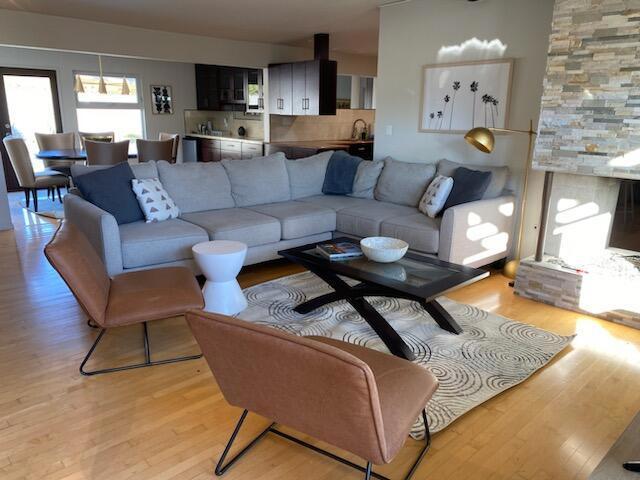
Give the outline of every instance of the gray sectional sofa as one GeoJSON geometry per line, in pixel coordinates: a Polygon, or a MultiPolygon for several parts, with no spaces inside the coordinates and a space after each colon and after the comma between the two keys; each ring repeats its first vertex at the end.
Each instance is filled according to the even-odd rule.
{"type": "MultiPolygon", "coordinates": [[[[136,178],[158,178],[181,211],[180,218],[156,223],[138,222],[118,225],[112,215],[72,193],[64,198],[65,218],[83,231],[104,261],[109,275],[157,266],[186,265],[198,272],[190,250],[194,244],[209,240],[225,239],[242,241],[249,246],[245,264],[253,264],[277,258],[278,250],[343,236],[361,237],[382,235],[400,238],[408,242],[412,251],[439,256],[442,260],[480,267],[506,256],[512,235],[514,197],[502,194],[507,170],[498,171],[484,199],[448,208],[440,218],[432,219],[418,211],[416,205],[437,169],[453,169],[451,162],[434,165],[405,164],[389,159],[375,165],[369,162],[356,175],[353,196],[322,195],[322,185],[330,151],[306,159],[288,160],[281,153],[261,158],[205,163],[170,164],[163,161],[131,165],[136,178]],[[383,172],[377,177],[375,170],[383,172]]],[[[93,167],[82,167],[72,172],[75,176],[88,171],[93,167]]]]}

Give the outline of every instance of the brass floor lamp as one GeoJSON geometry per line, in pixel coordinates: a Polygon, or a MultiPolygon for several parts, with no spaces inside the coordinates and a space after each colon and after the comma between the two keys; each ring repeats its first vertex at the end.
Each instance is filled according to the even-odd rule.
{"type": "Polygon", "coordinates": [[[514,258],[505,264],[503,271],[504,275],[510,278],[515,278],[520,261],[522,236],[523,230],[529,175],[532,164],[532,154],[533,140],[537,132],[533,130],[533,120],[530,120],[529,130],[477,127],[472,129],[465,134],[465,140],[483,153],[491,154],[495,144],[495,137],[493,132],[513,133],[528,134],[529,140],[527,154],[527,161],[523,178],[520,202],[520,213],[514,258]]]}

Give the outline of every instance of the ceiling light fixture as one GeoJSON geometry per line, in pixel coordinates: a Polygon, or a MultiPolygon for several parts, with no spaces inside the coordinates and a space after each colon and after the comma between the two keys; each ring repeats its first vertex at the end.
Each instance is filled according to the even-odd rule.
{"type": "Polygon", "coordinates": [[[103,77],[103,73],[101,57],[102,56],[98,55],[99,63],[99,79],[98,92],[101,94],[106,94],[107,92],[106,85],[103,77]]]}
{"type": "Polygon", "coordinates": [[[74,92],[77,93],[84,93],[85,91],[81,78],[82,77],[78,74],[75,75],[74,88],[74,92]]]}

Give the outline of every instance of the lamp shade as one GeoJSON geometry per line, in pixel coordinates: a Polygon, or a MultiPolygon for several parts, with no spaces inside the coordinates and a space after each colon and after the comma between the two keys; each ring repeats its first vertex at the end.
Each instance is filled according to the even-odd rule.
{"type": "Polygon", "coordinates": [[[493,134],[488,128],[482,127],[477,127],[470,130],[466,133],[464,138],[467,142],[475,147],[479,150],[485,153],[491,153],[494,148],[495,139],[493,134]]]}
{"type": "Polygon", "coordinates": [[[75,75],[74,90],[74,92],[79,93],[83,93],[85,92],[83,84],[80,75],[75,75]]]}

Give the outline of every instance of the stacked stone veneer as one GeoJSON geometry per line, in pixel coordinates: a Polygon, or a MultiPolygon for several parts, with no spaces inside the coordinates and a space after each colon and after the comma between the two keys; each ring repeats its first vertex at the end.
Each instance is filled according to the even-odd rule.
{"type": "Polygon", "coordinates": [[[534,158],[534,168],[590,175],[630,178],[640,178],[640,0],[556,0],[541,110],[539,129],[534,158]]]}
{"type": "MultiPolygon", "coordinates": [[[[640,313],[619,309],[595,309],[583,308],[583,306],[592,304],[593,297],[600,295],[612,295],[602,287],[612,283],[610,278],[590,278],[591,274],[578,272],[541,262],[536,262],[531,259],[527,259],[522,261],[518,269],[515,285],[515,293],[521,296],[559,307],[595,316],[632,327],[640,329],[640,313]]],[[[628,284],[623,286],[629,293],[640,290],[640,286],[628,284]]],[[[624,292],[617,292],[623,295],[629,294],[624,292]]],[[[596,298],[596,303],[601,303],[596,298]]]]}

